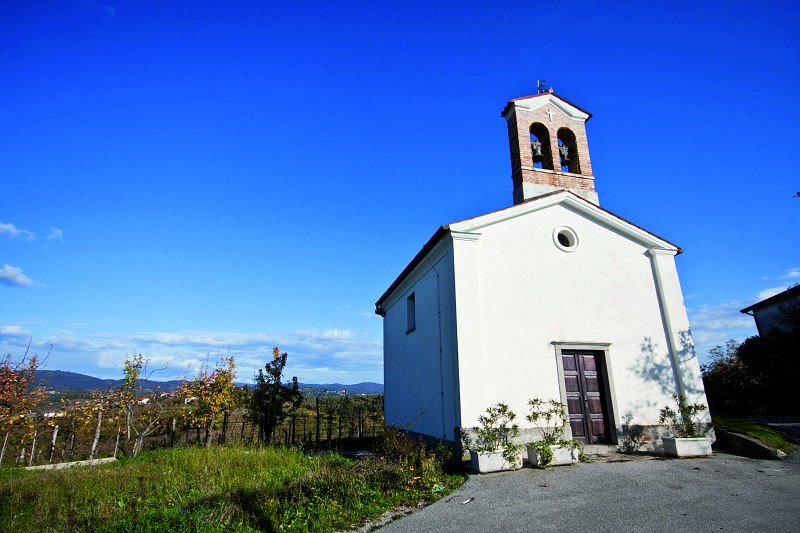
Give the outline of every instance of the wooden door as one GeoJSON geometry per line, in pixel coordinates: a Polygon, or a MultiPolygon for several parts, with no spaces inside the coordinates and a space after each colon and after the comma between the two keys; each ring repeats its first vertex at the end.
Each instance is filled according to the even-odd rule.
{"type": "Polygon", "coordinates": [[[564,350],[562,356],[569,422],[571,427],[573,438],[588,444],[605,443],[609,442],[607,406],[605,395],[605,378],[602,351],[564,350]]]}

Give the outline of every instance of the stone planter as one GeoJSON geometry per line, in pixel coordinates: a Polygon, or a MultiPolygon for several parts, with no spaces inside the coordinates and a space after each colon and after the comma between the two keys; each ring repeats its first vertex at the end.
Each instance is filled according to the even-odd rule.
{"type": "Polygon", "coordinates": [[[561,466],[570,465],[578,462],[579,454],[579,450],[559,445],[552,445],[551,449],[553,453],[553,459],[549,464],[543,465],[537,449],[531,446],[526,445],[528,460],[531,465],[538,468],[544,468],[547,466],[561,466]]]}
{"type": "Polygon", "coordinates": [[[483,474],[502,471],[521,469],[521,461],[512,464],[507,461],[500,452],[486,453],[477,453],[470,450],[471,467],[472,471],[478,473],[483,474]]]}
{"type": "Polygon", "coordinates": [[[703,457],[712,455],[711,439],[707,437],[693,438],[686,438],[662,437],[664,450],[666,454],[675,457],[703,457]]]}

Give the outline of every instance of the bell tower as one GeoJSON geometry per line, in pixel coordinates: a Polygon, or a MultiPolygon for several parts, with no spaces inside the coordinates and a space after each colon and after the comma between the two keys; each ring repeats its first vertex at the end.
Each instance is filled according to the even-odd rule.
{"type": "Polygon", "coordinates": [[[591,114],[555,94],[552,88],[546,91],[540,82],[538,94],[509,100],[501,114],[507,121],[510,145],[514,204],[557,190],[567,189],[589,201],[599,205],[598,195],[595,189],[587,141],[585,123],[591,118],[591,114]]]}

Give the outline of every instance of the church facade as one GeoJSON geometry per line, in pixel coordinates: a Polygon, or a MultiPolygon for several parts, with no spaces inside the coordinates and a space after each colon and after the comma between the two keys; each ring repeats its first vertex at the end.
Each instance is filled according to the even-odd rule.
{"type": "Polygon", "coordinates": [[[376,303],[376,312],[384,318],[385,420],[390,425],[446,441],[457,441],[460,429],[475,426],[487,407],[502,401],[511,407],[527,434],[536,434],[535,428],[524,428],[529,398],[557,399],[567,406],[572,436],[588,444],[613,444],[619,439],[623,418],[630,413],[634,423],[657,428],[659,409],[671,403],[673,393],[707,405],[674,259],[681,248],[600,207],[590,161],[585,124],[592,115],[550,91],[510,101],[502,112],[509,130],[514,206],[440,227],[376,303]]]}

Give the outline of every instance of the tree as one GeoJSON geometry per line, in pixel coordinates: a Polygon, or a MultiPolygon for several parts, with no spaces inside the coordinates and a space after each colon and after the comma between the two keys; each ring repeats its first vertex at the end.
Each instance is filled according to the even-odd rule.
{"type": "Polygon", "coordinates": [[[44,397],[45,391],[43,387],[34,387],[35,374],[40,364],[38,356],[34,354],[30,356],[28,348],[19,360],[15,360],[11,354],[7,354],[0,359],[0,427],[5,433],[2,448],[0,452],[0,463],[1,465],[10,433],[14,425],[21,420],[26,420],[28,427],[28,433],[32,428],[32,424],[24,416],[36,407],[44,397]]]}
{"type": "Polygon", "coordinates": [[[250,397],[249,411],[251,419],[258,427],[258,437],[259,443],[266,443],[270,442],[278,425],[285,420],[288,415],[289,410],[297,408],[302,401],[302,397],[296,376],[292,378],[291,384],[284,385],[281,381],[287,358],[287,353],[281,354],[277,346],[273,350],[273,360],[266,363],[264,369],[259,369],[255,379],[255,384],[250,397]]]}
{"type": "Polygon", "coordinates": [[[185,399],[195,398],[197,402],[197,408],[189,412],[189,420],[196,427],[205,427],[205,446],[211,446],[211,438],[216,420],[219,414],[231,408],[234,403],[234,389],[235,367],[234,356],[219,360],[215,369],[210,373],[206,367],[202,368],[198,377],[191,381],[184,381],[180,388],[180,395],[185,399]]]}
{"type": "Polygon", "coordinates": [[[164,411],[158,390],[150,391],[149,395],[144,395],[139,383],[140,374],[146,370],[147,362],[141,353],[132,355],[125,361],[123,370],[124,374],[123,382],[116,392],[116,398],[120,408],[120,415],[125,419],[127,435],[127,439],[135,438],[132,455],[136,456],[141,450],[145,438],[153,433],[160,427],[162,415],[164,411]]]}
{"type": "Polygon", "coordinates": [[[711,362],[702,366],[703,377],[706,393],[712,412],[726,414],[798,414],[798,407],[793,391],[800,378],[800,360],[797,356],[797,348],[800,344],[800,305],[786,305],[781,308],[782,315],[781,326],[759,336],[750,337],[740,344],[730,340],[723,346],[718,346],[711,350],[711,362]]]}

